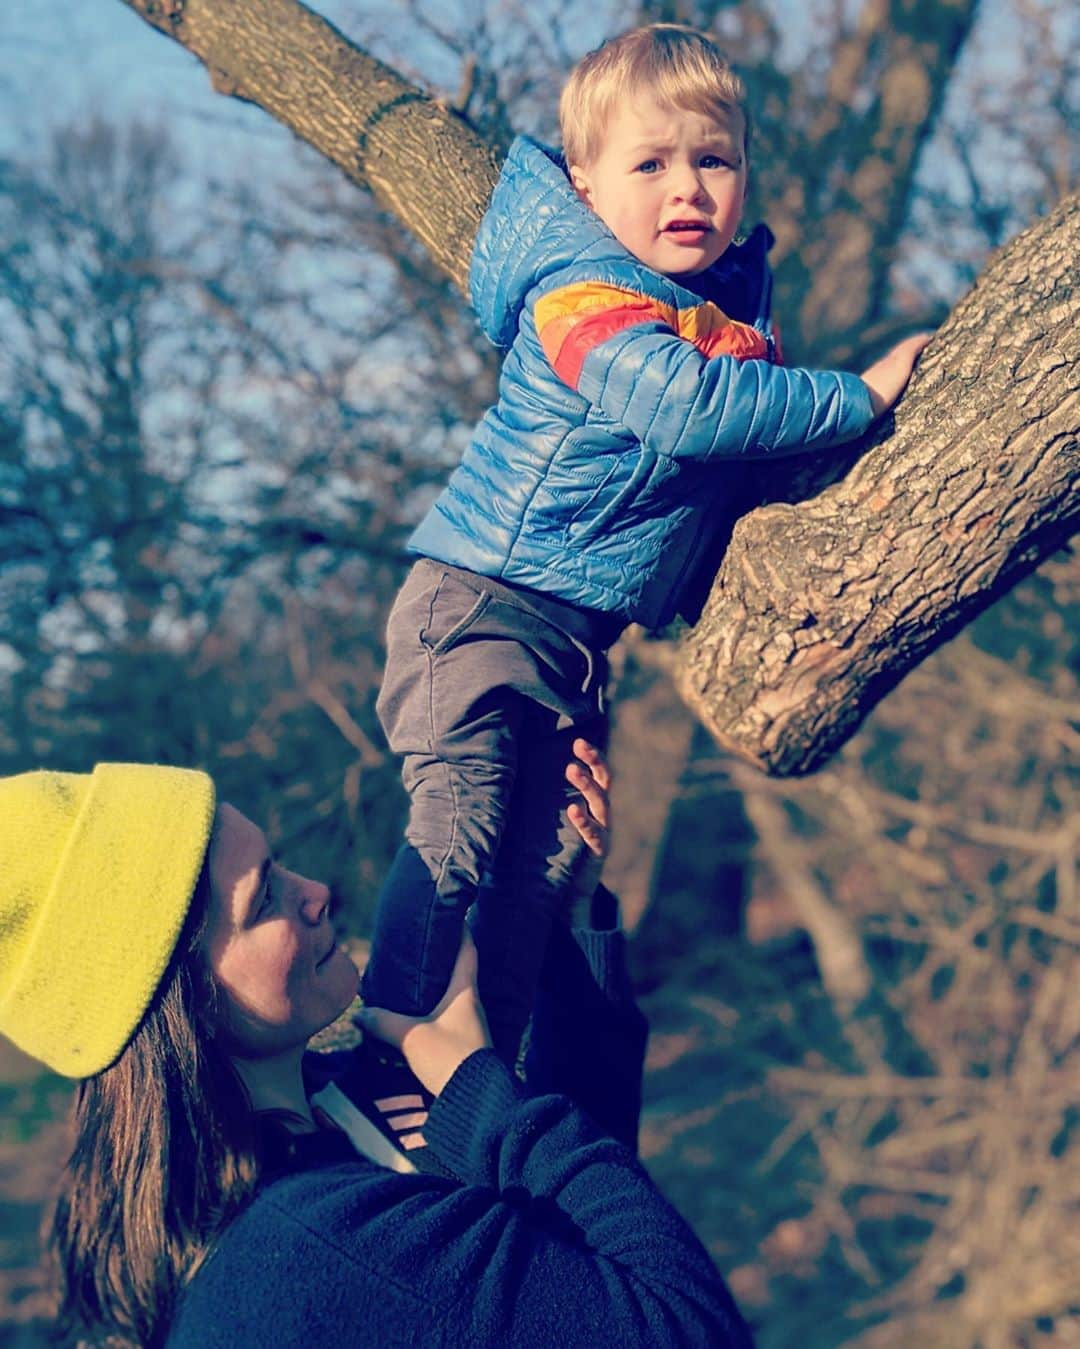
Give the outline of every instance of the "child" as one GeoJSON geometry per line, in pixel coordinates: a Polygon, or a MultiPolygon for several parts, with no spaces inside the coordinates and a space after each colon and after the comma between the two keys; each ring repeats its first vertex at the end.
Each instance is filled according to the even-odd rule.
{"type": "Polygon", "coordinates": [[[414,1014],[427,1013],[442,996],[458,950],[463,916],[487,881],[476,917],[483,999],[497,1049],[512,1062],[530,1009],[550,921],[572,891],[582,852],[565,822],[567,746],[576,735],[604,745],[605,651],[630,621],[656,628],[670,620],[719,510],[727,461],[812,451],[858,436],[899,397],[926,338],[910,339],[860,377],[780,367],[769,317],[768,232],[735,244],[747,183],[747,127],[743,85],[709,37],[681,26],[655,25],[626,33],[583,59],[571,75],[560,105],[566,164],[527,137],[515,141],[478,234],[471,269],[471,297],[488,337],[506,351],[497,405],[486,414],[450,483],[409,540],[419,556],[388,621],[387,669],[377,708],[392,748],[404,756],[403,777],[412,802],[405,839],[380,902],[363,994],[367,1002],[414,1014]]]}

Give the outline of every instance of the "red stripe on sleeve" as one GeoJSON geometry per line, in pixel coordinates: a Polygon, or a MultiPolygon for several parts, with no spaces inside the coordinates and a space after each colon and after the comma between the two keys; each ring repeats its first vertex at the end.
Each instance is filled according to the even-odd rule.
{"type": "Polygon", "coordinates": [[[576,391],[584,362],[591,351],[609,338],[632,326],[663,320],[655,307],[634,304],[553,321],[540,333],[542,345],[555,372],[567,385],[576,391]],[[549,330],[552,340],[549,345],[549,330]]]}

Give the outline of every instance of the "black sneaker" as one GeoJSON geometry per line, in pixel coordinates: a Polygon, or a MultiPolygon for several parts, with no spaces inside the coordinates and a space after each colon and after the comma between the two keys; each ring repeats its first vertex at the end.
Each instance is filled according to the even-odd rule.
{"type": "Polygon", "coordinates": [[[401,1052],[374,1037],[365,1034],[363,1041],[349,1053],[349,1063],[346,1071],[334,1079],[336,1085],[388,1142],[420,1172],[451,1177],[452,1173],[439,1162],[427,1145],[422,1131],[434,1099],[411,1070],[401,1052]]]}

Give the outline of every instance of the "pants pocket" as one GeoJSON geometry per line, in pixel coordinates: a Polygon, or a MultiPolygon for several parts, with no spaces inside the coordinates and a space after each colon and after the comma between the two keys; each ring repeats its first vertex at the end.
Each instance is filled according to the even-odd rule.
{"type": "Polygon", "coordinates": [[[420,642],[434,655],[444,654],[453,648],[467,633],[488,607],[492,597],[489,592],[476,592],[453,575],[444,574],[432,596],[426,623],[419,633],[420,642]]]}

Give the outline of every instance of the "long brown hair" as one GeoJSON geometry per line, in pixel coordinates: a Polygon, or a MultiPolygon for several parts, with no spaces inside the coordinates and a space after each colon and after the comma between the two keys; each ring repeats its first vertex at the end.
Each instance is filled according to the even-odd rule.
{"type": "Polygon", "coordinates": [[[205,1257],[214,1236],[250,1200],[259,1176],[258,1125],[248,1096],[218,1032],[222,1011],[203,948],[210,898],[208,867],[204,865],[174,957],[136,1034],[115,1064],[79,1085],[75,1106],[76,1139],[52,1217],[50,1237],[59,1270],[61,1328],[82,1342],[156,1346],[164,1340],[177,1294],[205,1257]]]}

